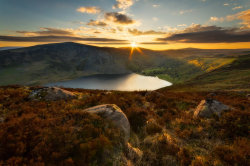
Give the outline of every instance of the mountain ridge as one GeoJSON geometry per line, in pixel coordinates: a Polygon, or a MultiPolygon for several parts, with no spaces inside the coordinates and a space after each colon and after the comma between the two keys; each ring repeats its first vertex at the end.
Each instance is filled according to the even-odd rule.
{"type": "Polygon", "coordinates": [[[141,48],[142,53],[135,49],[131,59],[129,58],[131,50],[131,48],[123,48],[99,47],[71,42],[66,42],[64,43],[55,43],[21,48],[9,50],[0,51],[0,85],[18,84],[23,85],[42,85],[53,82],[63,81],[96,74],[125,74],[134,72],[139,74],[151,76],[156,76],[176,84],[184,82],[214,70],[231,63],[236,60],[239,56],[250,52],[246,49],[240,50],[206,50],[189,48],[187,49],[175,50],[157,51],[141,48]]]}

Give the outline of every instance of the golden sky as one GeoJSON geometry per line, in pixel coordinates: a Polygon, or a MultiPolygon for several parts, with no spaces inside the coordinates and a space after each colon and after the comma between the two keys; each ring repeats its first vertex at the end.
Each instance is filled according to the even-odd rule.
{"type": "Polygon", "coordinates": [[[250,2],[247,0],[239,0],[235,1],[229,0],[175,0],[177,1],[168,0],[94,0],[77,1],[73,0],[22,0],[2,0],[0,3],[0,47],[15,46],[31,46],[40,44],[64,42],[74,42],[105,47],[130,47],[131,43],[135,43],[139,47],[157,50],[188,48],[217,49],[229,49],[250,48],[250,2]]]}

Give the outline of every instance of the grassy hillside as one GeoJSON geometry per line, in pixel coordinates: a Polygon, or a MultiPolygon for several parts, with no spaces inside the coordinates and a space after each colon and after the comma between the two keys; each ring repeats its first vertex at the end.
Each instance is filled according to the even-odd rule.
{"type": "Polygon", "coordinates": [[[80,95],[79,99],[54,101],[32,101],[28,99],[28,95],[33,88],[14,86],[16,87],[7,86],[9,87],[0,87],[0,165],[110,165],[114,164],[121,165],[125,165],[129,163],[137,166],[142,165],[169,166],[179,165],[183,166],[190,165],[194,166],[225,165],[235,165],[246,166],[249,162],[249,120],[250,116],[249,101],[245,93],[216,91],[215,98],[234,109],[223,114],[221,118],[215,117],[211,119],[198,119],[193,117],[193,111],[202,99],[205,99],[209,92],[175,92],[165,89],[154,92],[112,92],[100,91],[76,89],[66,89],[80,95]],[[131,137],[129,141],[132,146],[141,150],[143,154],[140,160],[129,158],[129,153],[126,149],[119,131],[107,121],[104,120],[101,116],[84,113],[81,110],[89,107],[109,103],[116,104],[121,108],[128,118],[131,125],[131,137]]]}
{"type": "Polygon", "coordinates": [[[244,55],[240,56],[230,64],[226,65],[207,73],[196,77],[186,82],[185,84],[177,85],[173,88],[176,90],[201,90],[205,91],[214,90],[238,90],[249,91],[250,87],[250,54],[246,55],[244,55]]]}

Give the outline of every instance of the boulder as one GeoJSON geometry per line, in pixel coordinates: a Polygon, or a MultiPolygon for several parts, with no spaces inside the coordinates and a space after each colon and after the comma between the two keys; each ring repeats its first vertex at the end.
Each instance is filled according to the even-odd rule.
{"type": "Polygon", "coordinates": [[[124,132],[125,136],[125,142],[127,142],[130,136],[130,125],[128,120],[126,116],[121,109],[117,106],[113,104],[104,104],[106,105],[101,105],[89,108],[84,110],[85,111],[89,113],[91,113],[98,114],[107,119],[112,121],[114,124],[115,125],[124,132]]]}
{"type": "Polygon", "coordinates": [[[48,101],[63,100],[68,100],[77,98],[77,95],[69,91],[56,87],[46,87],[44,88],[36,89],[31,92],[29,96],[29,99],[34,100],[44,100],[48,101]]]}
{"type": "Polygon", "coordinates": [[[202,100],[198,106],[197,107],[194,113],[194,115],[195,117],[210,118],[214,115],[217,115],[219,118],[223,112],[226,111],[231,110],[231,108],[229,106],[225,105],[222,103],[216,100],[210,100],[206,99],[208,100],[202,100]]]}

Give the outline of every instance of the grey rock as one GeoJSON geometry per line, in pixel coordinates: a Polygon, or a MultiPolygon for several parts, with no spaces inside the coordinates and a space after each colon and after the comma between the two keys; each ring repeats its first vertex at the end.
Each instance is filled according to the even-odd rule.
{"type": "Polygon", "coordinates": [[[130,136],[130,125],[128,120],[126,116],[119,107],[113,104],[104,104],[106,105],[101,105],[89,108],[84,110],[85,111],[89,113],[99,114],[103,117],[107,119],[112,121],[120,130],[124,132],[125,136],[125,142],[127,142],[130,136]]]}
{"type": "Polygon", "coordinates": [[[34,100],[44,100],[49,101],[62,100],[66,100],[73,99],[77,98],[77,95],[69,91],[56,87],[44,87],[46,88],[42,88],[34,90],[30,93],[29,98],[29,99],[34,100]]]}
{"type": "Polygon", "coordinates": [[[214,114],[218,116],[219,118],[223,112],[226,111],[231,110],[231,108],[229,106],[225,105],[222,103],[216,100],[202,100],[198,106],[197,107],[194,113],[194,117],[211,118],[214,114]]]}

